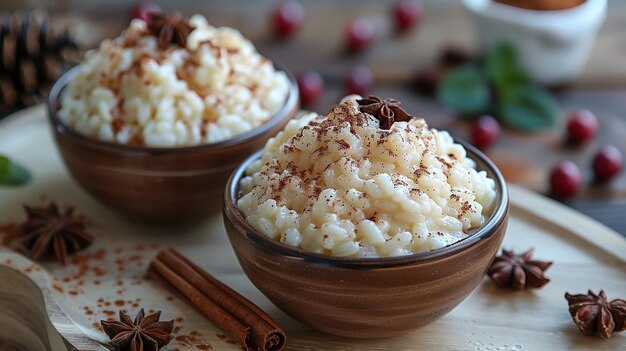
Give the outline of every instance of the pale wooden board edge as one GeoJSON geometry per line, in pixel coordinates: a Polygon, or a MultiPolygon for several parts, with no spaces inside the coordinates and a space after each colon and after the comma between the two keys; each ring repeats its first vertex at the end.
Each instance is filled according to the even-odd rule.
{"type": "Polygon", "coordinates": [[[592,219],[577,211],[546,197],[513,184],[508,184],[511,205],[515,208],[520,209],[550,223],[554,224],[588,243],[597,247],[610,254],[623,262],[626,262],[626,238],[604,225],[592,219]]]}

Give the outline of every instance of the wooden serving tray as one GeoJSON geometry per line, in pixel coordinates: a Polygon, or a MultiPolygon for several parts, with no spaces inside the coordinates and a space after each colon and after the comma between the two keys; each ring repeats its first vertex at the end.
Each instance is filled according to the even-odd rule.
{"type": "Polygon", "coordinates": [[[168,350],[238,350],[242,349],[195,311],[153,282],[144,278],[147,264],[161,247],[174,246],[219,279],[252,300],[276,319],[288,335],[286,350],[489,350],[493,351],[550,350],[626,350],[626,335],[617,335],[607,341],[582,335],[573,324],[568,313],[564,292],[584,293],[589,289],[605,289],[610,298],[626,297],[626,239],[602,225],[555,202],[516,186],[510,186],[511,214],[504,247],[519,250],[535,248],[536,258],[555,261],[546,275],[553,280],[541,290],[516,292],[497,289],[487,278],[460,306],[436,323],[399,337],[373,340],[357,340],[335,337],[315,331],[284,314],[269,302],[245,277],[231,249],[222,226],[221,214],[217,213],[205,223],[193,226],[159,227],[136,223],[96,202],[81,190],[68,175],[54,146],[42,106],[16,114],[0,123],[0,151],[25,165],[34,175],[33,182],[24,187],[12,188],[0,187],[0,223],[21,222],[24,218],[22,204],[36,205],[54,201],[61,206],[71,205],[90,219],[89,230],[97,237],[93,245],[73,258],[72,263],[65,267],[52,263],[37,265],[11,251],[0,251],[0,264],[11,266],[27,274],[43,291],[49,317],[61,335],[79,350],[106,350],[102,345],[107,339],[98,327],[98,320],[115,317],[119,308],[134,314],[141,306],[147,310],[162,310],[162,319],[176,319],[176,336],[168,350]]]}

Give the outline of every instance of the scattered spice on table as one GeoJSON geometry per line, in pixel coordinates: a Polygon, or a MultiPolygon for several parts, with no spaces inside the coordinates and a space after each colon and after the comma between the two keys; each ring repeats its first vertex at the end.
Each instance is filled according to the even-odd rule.
{"type": "Polygon", "coordinates": [[[407,122],[414,118],[416,118],[400,107],[401,102],[394,99],[382,99],[376,96],[371,95],[366,98],[361,99],[356,101],[359,105],[359,109],[361,112],[370,114],[378,119],[380,128],[385,130],[390,129],[394,123],[402,121],[407,122]]]}
{"type": "Polygon", "coordinates": [[[119,321],[100,321],[104,331],[111,339],[109,344],[119,351],[157,351],[169,343],[172,338],[171,334],[173,330],[174,320],[166,321],[160,321],[160,311],[147,314],[147,316],[142,308],[133,320],[126,314],[119,310],[119,321]]]}
{"type": "Polygon", "coordinates": [[[165,249],[154,258],[149,267],[148,274],[166,288],[181,295],[201,313],[247,350],[278,351],[283,349],[286,339],[284,332],[268,315],[250,301],[216,279],[176,251],[172,249],[165,249]]]}
{"type": "Polygon", "coordinates": [[[23,223],[17,226],[17,234],[16,239],[19,243],[21,251],[33,260],[39,260],[51,256],[55,256],[58,261],[63,265],[67,264],[69,256],[91,245],[94,239],[93,235],[87,232],[86,223],[86,218],[81,215],[76,215],[71,207],[61,212],[53,201],[47,206],[37,207],[23,206],[27,216],[27,220],[23,223]]]}
{"type": "Polygon", "coordinates": [[[551,280],[544,276],[544,272],[552,265],[552,262],[537,260],[532,260],[533,250],[529,250],[519,255],[512,251],[508,250],[504,250],[501,256],[496,257],[488,271],[488,275],[497,286],[503,288],[509,288],[515,290],[522,290],[526,288],[541,288],[551,280]]]}
{"type": "Polygon", "coordinates": [[[613,334],[626,330],[626,300],[622,299],[615,299],[609,302],[606,293],[602,289],[598,295],[589,289],[588,294],[580,294],[572,295],[566,292],[565,297],[569,305],[569,312],[574,322],[582,333],[586,335],[597,335],[604,339],[609,339],[613,334]]]}
{"type": "Polygon", "coordinates": [[[186,349],[207,350],[213,350],[213,346],[209,343],[206,342],[205,338],[202,333],[196,330],[194,330],[186,334],[179,335],[172,341],[186,349]]]}
{"type": "Polygon", "coordinates": [[[160,12],[150,14],[150,20],[148,27],[151,34],[158,38],[158,47],[165,50],[171,43],[179,46],[185,48],[187,43],[187,38],[193,29],[185,17],[179,12],[175,12],[170,15],[160,12]]]}

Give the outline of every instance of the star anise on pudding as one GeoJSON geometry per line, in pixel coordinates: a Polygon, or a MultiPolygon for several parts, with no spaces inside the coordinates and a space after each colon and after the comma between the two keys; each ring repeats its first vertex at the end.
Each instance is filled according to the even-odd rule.
{"type": "Polygon", "coordinates": [[[160,311],[146,315],[142,308],[133,320],[126,314],[121,311],[119,313],[119,321],[100,321],[105,332],[111,339],[109,343],[114,348],[119,351],[157,351],[169,343],[173,337],[171,335],[173,330],[174,320],[168,321],[160,321],[160,311]]]}
{"type": "Polygon", "coordinates": [[[570,315],[581,332],[587,335],[597,335],[605,339],[610,338],[612,334],[626,330],[626,300],[620,299],[615,299],[609,302],[606,294],[602,289],[598,295],[589,290],[587,294],[570,295],[569,293],[565,293],[565,298],[568,302],[570,315]]]}
{"type": "Polygon", "coordinates": [[[390,129],[394,122],[399,121],[403,121],[407,122],[416,117],[409,114],[399,106],[402,103],[394,99],[382,99],[376,96],[371,95],[366,98],[361,99],[356,101],[358,102],[360,111],[364,113],[367,113],[375,117],[379,120],[379,125],[381,129],[390,129]]]}
{"type": "Polygon", "coordinates": [[[37,207],[23,206],[27,216],[27,220],[17,227],[18,235],[18,240],[21,245],[21,250],[33,260],[39,260],[47,256],[54,254],[59,261],[65,266],[68,256],[89,246],[93,241],[93,236],[86,231],[86,220],[83,216],[75,215],[72,208],[68,208],[65,212],[61,212],[58,208],[55,203],[51,203],[47,206],[37,207]]]}
{"type": "Polygon", "coordinates": [[[158,48],[165,49],[171,44],[175,44],[186,48],[187,38],[193,29],[186,19],[179,11],[169,15],[165,13],[158,12],[150,14],[150,21],[148,25],[148,28],[151,34],[158,38],[158,48]]]}
{"type": "Polygon", "coordinates": [[[521,290],[525,288],[539,288],[547,284],[550,280],[544,276],[544,272],[553,264],[550,262],[531,259],[534,250],[529,250],[519,255],[510,250],[503,250],[502,255],[495,258],[487,273],[490,278],[498,287],[505,288],[510,288],[516,290],[521,290]]]}

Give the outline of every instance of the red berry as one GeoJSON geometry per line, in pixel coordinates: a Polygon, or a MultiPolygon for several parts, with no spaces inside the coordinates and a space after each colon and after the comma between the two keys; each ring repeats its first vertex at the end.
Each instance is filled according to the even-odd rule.
{"type": "Polygon", "coordinates": [[[581,110],[570,114],[567,124],[567,133],[569,142],[578,145],[593,139],[597,132],[598,124],[596,117],[593,113],[587,110],[581,110]]]}
{"type": "Polygon", "coordinates": [[[350,50],[354,51],[358,51],[364,49],[370,45],[373,40],[374,36],[374,25],[369,19],[361,18],[353,22],[348,26],[346,38],[347,45],[350,50]]]}
{"type": "Polygon", "coordinates": [[[571,161],[563,161],[556,166],[552,171],[550,178],[551,193],[555,196],[564,198],[574,196],[578,191],[582,182],[582,176],[579,167],[571,161]]]}
{"type": "Polygon", "coordinates": [[[593,170],[597,181],[602,182],[607,182],[619,173],[623,166],[623,156],[619,149],[611,145],[606,145],[595,155],[593,162],[593,170]]]}
{"type": "Polygon", "coordinates": [[[497,139],[500,133],[500,126],[497,120],[492,117],[488,115],[486,115],[479,118],[473,125],[471,131],[471,136],[472,144],[481,149],[487,148],[489,146],[497,139]]]}
{"type": "Polygon", "coordinates": [[[423,6],[421,1],[417,0],[400,0],[395,3],[393,10],[393,16],[397,30],[401,32],[406,32],[413,27],[419,22],[422,16],[423,12],[423,6]]]}
{"type": "Polygon", "coordinates": [[[357,66],[350,71],[347,76],[345,80],[345,88],[348,94],[352,94],[365,95],[370,91],[373,85],[374,79],[373,75],[369,68],[365,66],[357,66]]]}
{"type": "Polygon", "coordinates": [[[273,20],[274,32],[276,36],[285,38],[293,34],[300,26],[304,18],[304,10],[301,4],[295,1],[285,1],[276,8],[273,14],[273,20]]]}
{"type": "Polygon", "coordinates": [[[150,22],[150,14],[162,11],[159,5],[153,2],[147,1],[139,1],[133,8],[131,12],[131,19],[140,19],[146,22],[150,22]]]}
{"type": "Polygon", "coordinates": [[[308,105],[316,101],[321,95],[323,91],[324,87],[324,83],[323,79],[320,74],[314,71],[308,71],[299,75],[297,79],[298,86],[300,94],[300,98],[303,105],[308,105]]]}

